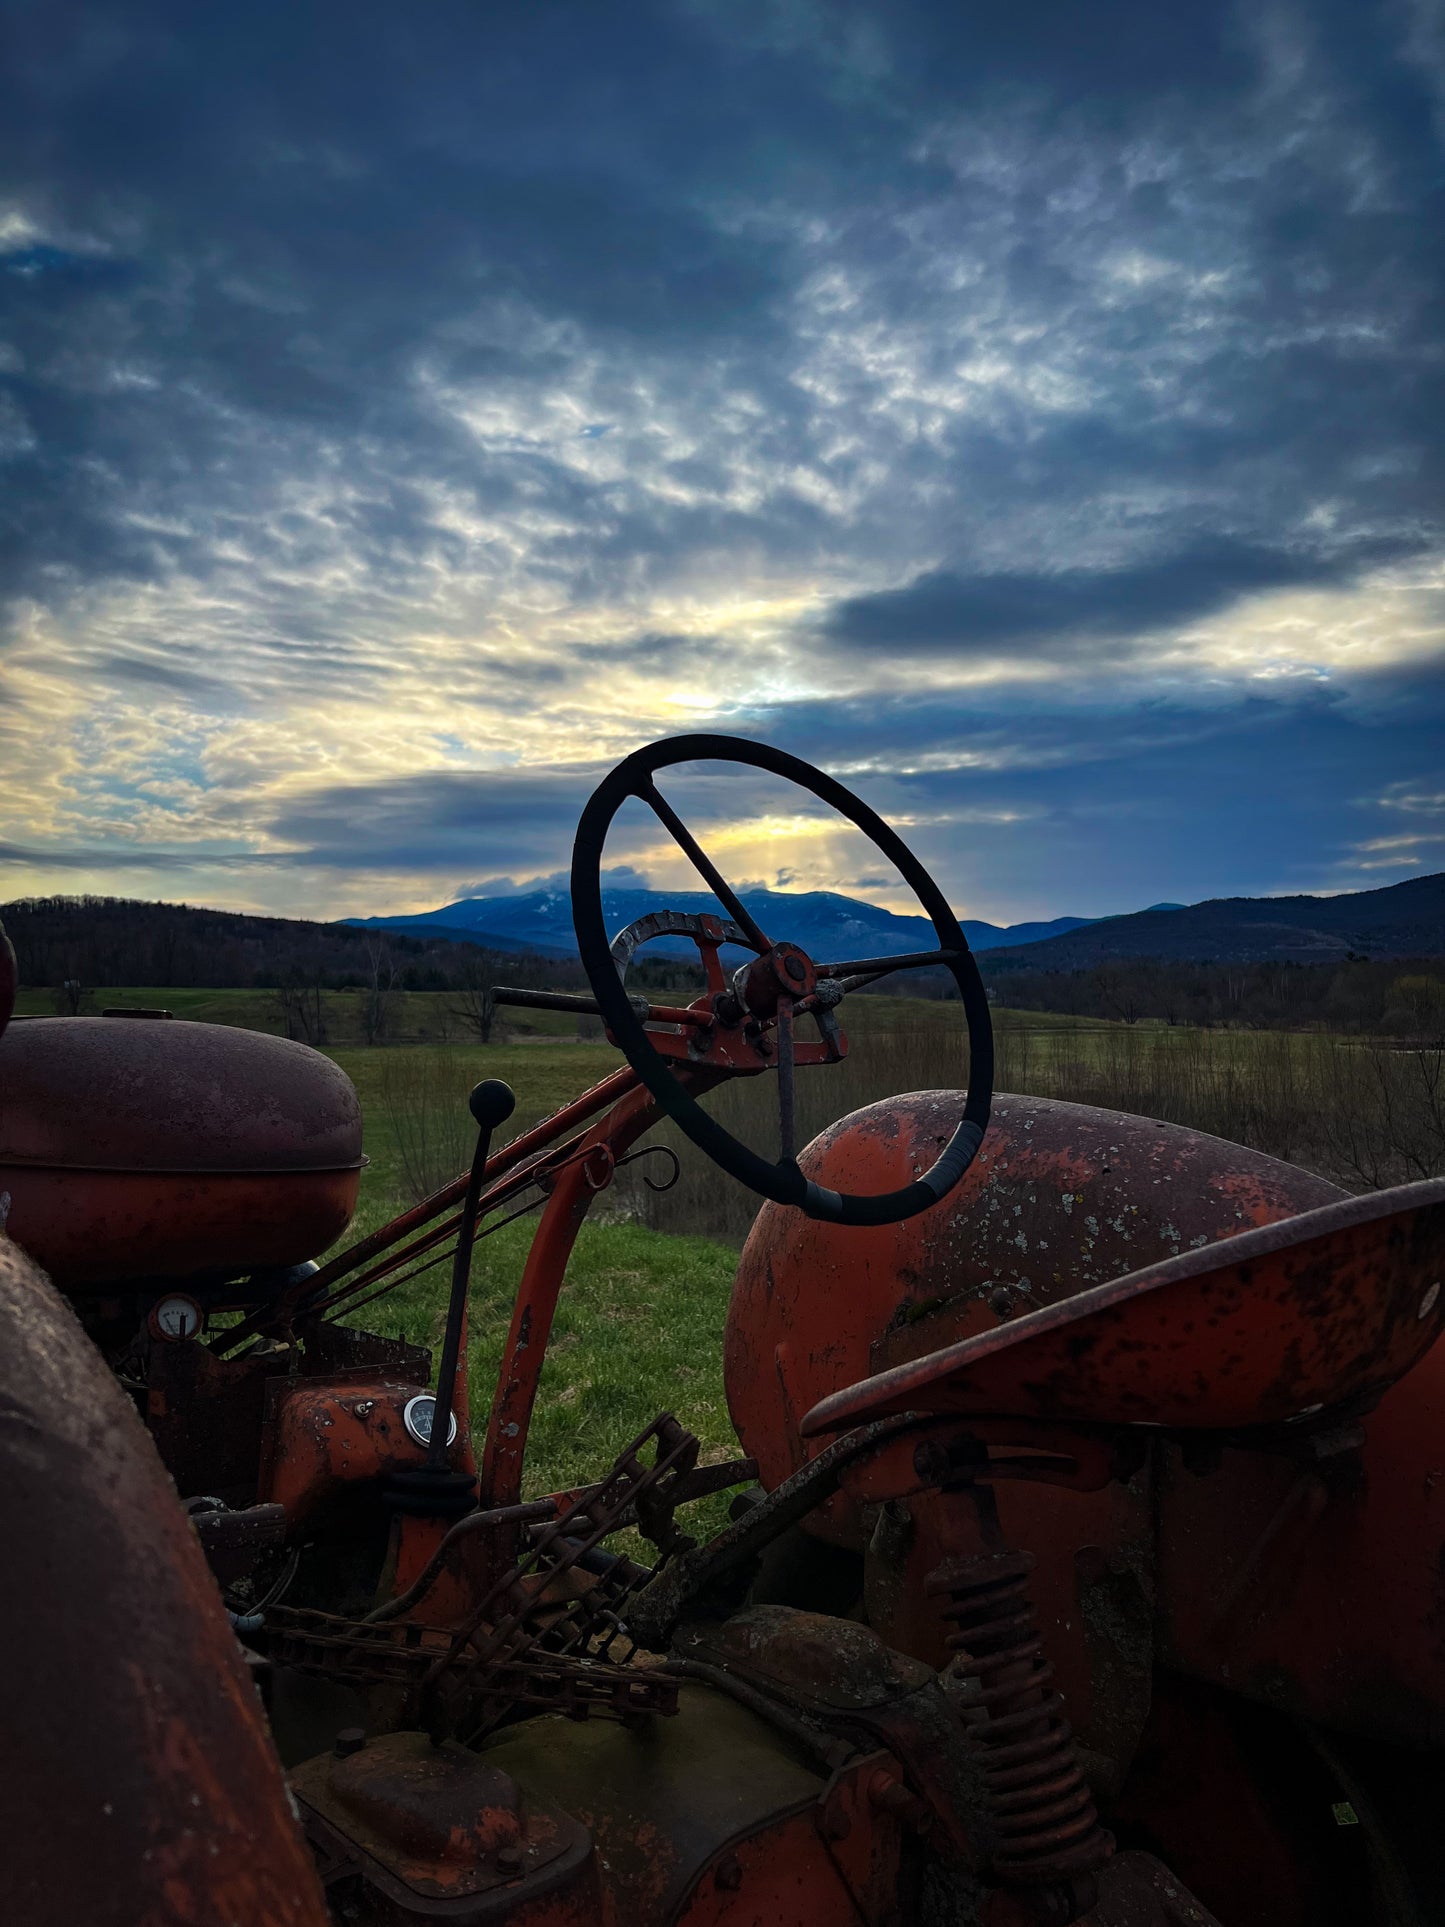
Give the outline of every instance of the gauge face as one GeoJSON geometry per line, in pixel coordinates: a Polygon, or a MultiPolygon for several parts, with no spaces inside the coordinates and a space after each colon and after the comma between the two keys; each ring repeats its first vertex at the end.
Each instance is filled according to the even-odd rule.
{"type": "Polygon", "coordinates": [[[202,1328],[203,1316],[200,1305],[191,1297],[180,1293],[168,1295],[156,1302],[148,1316],[153,1336],[176,1343],[197,1336],[202,1328]]]}
{"type": "MultiPolygon", "coordinates": [[[[406,1429],[415,1442],[424,1447],[430,1446],[436,1399],[430,1393],[413,1397],[404,1408],[403,1418],[406,1429]]],[[[455,1441],[457,1434],[457,1421],[454,1413],[448,1413],[448,1446],[455,1441]]]]}

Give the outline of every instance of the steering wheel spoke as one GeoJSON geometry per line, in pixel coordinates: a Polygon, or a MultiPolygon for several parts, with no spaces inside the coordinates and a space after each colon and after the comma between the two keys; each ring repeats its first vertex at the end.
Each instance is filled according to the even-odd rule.
{"type": "Polygon", "coordinates": [[[694,734],[658,742],[626,758],[598,787],[584,810],[573,849],[572,910],[582,963],[610,1032],[660,1106],[721,1167],[761,1194],[825,1220],[861,1225],[892,1224],[926,1209],[953,1190],[972,1161],[987,1125],[992,1093],[992,1031],[986,994],[957,917],[928,873],[891,828],[842,785],[798,759],[746,739],[694,734]],[[790,779],[858,827],[906,879],[933,926],[937,949],[818,967],[796,944],[770,941],[677,814],[655,788],[657,770],[696,760],[729,761],[790,779]],[[796,1162],[796,1068],[840,1060],[847,1046],[834,1013],[843,995],[898,969],[947,967],[959,990],[971,1048],[968,1089],[958,1125],[931,1169],[895,1191],[873,1195],[833,1193],[810,1181],[796,1162]],[[601,869],[607,832],[620,806],[630,796],[646,802],[730,915],[731,920],[664,912],[638,922],[608,945],[602,908],[601,869]],[[622,981],[628,959],[647,936],[685,930],[698,943],[708,987],[688,1022],[653,1029],[638,1015],[622,981]],[[779,1157],[771,1162],[736,1139],[699,1105],[679,1072],[683,1067],[752,1075],[776,1066],[779,1080],[779,1157]],[[728,985],[718,956],[723,942],[738,943],[756,953],[728,985]],[[813,1017],[820,1041],[800,1044],[794,1032],[797,1016],[813,1017]]]}
{"type": "Polygon", "coordinates": [[[736,894],[680,818],[650,779],[632,793],[650,807],[755,949],[765,953],[770,947],[769,941],[736,894]]]}
{"type": "Polygon", "coordinates": [[[780,1162],[792,1163],[795,1159],[795,1045],[792,1001],[785,997],[779,999],[776,1016],[778,1063],[779,1125],[780,1162]]]}

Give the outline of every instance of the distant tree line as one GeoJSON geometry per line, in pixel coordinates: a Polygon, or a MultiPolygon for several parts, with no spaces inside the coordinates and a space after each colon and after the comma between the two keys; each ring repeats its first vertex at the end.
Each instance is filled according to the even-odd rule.
{"type": "Polygon", "coordinates": [[[1273,1029],[1314,1028],[1336,1032],[1434,1039],[1445,1036],[1445,958],[1376,960],[1352,957],[1338,963],[1304,964],[1285,962],[1240,964],[1129,960],[1076,971],[1045,971],[990,967],[986,953],[979,960],[996,1004],[1132,1023],[1148,1019],[1171,1025],[1273,1029]]]}
{"type": "MultiPolygon", "coordinates": [[[[492,987],[502,984],[532,989],[586,990],[585,979],[578,961],[496,949],[472,941],[226,912],[200,907],[99,896],[24,897],[0,906],[0,920],[16,952],[20,984],[54,989],[57,1011],[75,1013],[95,1007],[95,992],[126,987],[267,990],[285,1034],[315,1044],[327,1042],[327,992],[360,992],[360,1025],[366,1043],[384,1042],[391,1030],[398,991],[445,992],[445,1010],[481,1042],[489,1040],[495,1016],[492,987]]],[[[636,959],[628,980],[643,990],[673,990],[688,971],[682,961],[636,959]]]]}

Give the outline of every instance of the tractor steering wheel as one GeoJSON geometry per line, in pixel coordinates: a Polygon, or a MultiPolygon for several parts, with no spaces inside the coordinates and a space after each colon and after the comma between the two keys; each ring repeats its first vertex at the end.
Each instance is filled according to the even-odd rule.
{"type": "Polygon", "coordinates": [[[819,1219],[858,1226],[900,1222],[935,1204],[955,1187],[972,1161],[988,1123],[992,1091],[993,1051],[990,1012],[978,969],[956,917],[932,878],[892,829],[845,787],[798,758],[756,742],[722,735],[696,734],[665,739],[631,754],[601,782],[583,811],[574,845],[570,890],[578,948],[597,1006],[631,1065],[663,1110],[714,1161],[753,1191],[819,1219]],[[833,1008],[846,992],[893,970],[941,965],[948,967],[959,989],[968,1030],[970,1066],[966,1103],[951,1139],[930,1169],[906,1187],[880,1194],[838,1194],[807,1179],[792,1156],[793,1014],[813,1014],[826,1039],[833,1008]],[[850,820],[903,875],[934,927],[937,951],[817,966],[796,944],[771,942],[653,783],[656,771],[695,760],[729,761],[769,772],[799,785],[850,820]],[[705,1112],[673,1072],[626,990],[609,944],[602,907],[601,870],[606,834],[621,803],[635,797],[646,803],[677,842],[757,956],[735,976],[731,990],[716,984],[701,1036],[669,1040],[668,1055],[743,1069],[763,1070],[773,1048],[764,1033],[769,1020],[776,1023],[780,1102],[781,1156],[771,1163],[735,1138],[705,1112]],[[706,1052],[709,1037],[726,1030],[738,1041],[706,1052]]]}

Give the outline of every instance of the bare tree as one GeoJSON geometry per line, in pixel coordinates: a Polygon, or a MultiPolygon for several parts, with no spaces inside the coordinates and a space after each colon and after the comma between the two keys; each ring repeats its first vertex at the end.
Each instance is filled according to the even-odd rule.
{"type": "Polygon", "coordinates": [[[1127,1026],[1136,1023],[1141,1013],[1137,988],[1127,975],[1101,964],[1095,972],[1097,989],[1107,1008],[1116,1014],[1127,1026]]]}
{"type": "Polygon", "coordinates": [[[460,962],[451,994],[445,1007],[447,1014],[455,1018],[482,1044],[490,1043],[495,1017],[495,1001],[491,979],[491,965],[486,957],[469,946],[457,946],[465,952],[460,962]]]}
{"type": "Polygon", "coordinates": [[[291,969],[272,993],[273,1005],[287,1037],[316,1046],[325,1042],[327,1034],[323,993],[320,972],[307,971],[298,966],[291,969]]]}
{"type": "Polygon", "coordinates": [[[368,978],[363,1006],[363,1030],[366,1043],[373,1046],[382,1041],[389,1030],[395,997],[395,987],[398,973],[386,937],[369,934],[366,940],[368,978]]]}

